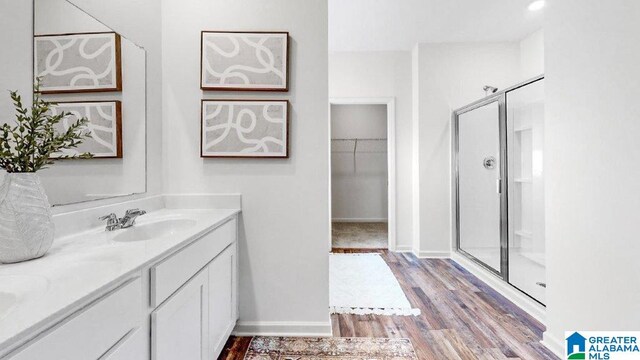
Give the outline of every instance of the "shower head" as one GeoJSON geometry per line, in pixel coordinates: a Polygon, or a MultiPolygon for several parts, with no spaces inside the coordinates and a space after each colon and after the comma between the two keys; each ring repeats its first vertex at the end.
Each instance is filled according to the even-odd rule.
{"type": "Polygon", "coordinates": [[[484,92],[485,90],[485,95],[487,95],[495,93],[498,91],[498,88],[489,85],[485,85],[483,88],[484,92]]]}

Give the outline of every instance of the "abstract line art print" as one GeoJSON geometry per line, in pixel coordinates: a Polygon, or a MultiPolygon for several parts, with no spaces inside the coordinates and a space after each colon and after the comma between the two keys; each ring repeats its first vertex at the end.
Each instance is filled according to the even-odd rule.
{"type": "Polygon", "coordinates": [[[201,89],[206,90],[268,91],[288,91],[288,32],[226,32],[204,31],[201,34],[201,89]]]}
{"type": "Polygon", "coordinates": [[[50,157],[54,158],[66,155],[77,155],[87,152],[92,153],[94,158],[122,158],[122,132],[121,101],[93,101],[89,102],[59,102],[50,110],[53,115],[65,112],[72,114],[58,124],[56,131],[61,132],[66,131],[70,125],[80,118],[85,117],[90,121],[84,130],[90,132],[90,137],[83,140],[83,143],[74,149],[67,149],[60,153],[54,154],[50,157]]]}
{"type": "Polygon", "coordinates": [[[55,35],[39,35],[34,37],[34,76],[41,79],[40,91],[45,94],[117,91],[122,89],[120,36],[112,31],[105,33],[79,33],[55,35]]]}
{"type": "Polygon", "coordinates": [[[201,157],[236,157],[259,158],[288,158],[288,100],[202,100],[201,139],[201,157]]]}

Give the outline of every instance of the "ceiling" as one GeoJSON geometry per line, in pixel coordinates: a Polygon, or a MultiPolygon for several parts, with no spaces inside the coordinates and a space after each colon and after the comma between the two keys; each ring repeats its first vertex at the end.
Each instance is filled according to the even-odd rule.
{"type": "Polygon", "coordinates": [[[533,0],[329,0],[329,51],[378,51],[409,50],[418,42],[487,42],[518,41],[542,27],[544,9],[533,13],[526,8],[533,0]]]}

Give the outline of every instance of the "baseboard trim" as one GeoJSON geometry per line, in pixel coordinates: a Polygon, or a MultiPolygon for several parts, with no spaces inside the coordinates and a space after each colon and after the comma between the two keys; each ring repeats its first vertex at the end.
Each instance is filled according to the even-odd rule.
{"type": "Polygon", "coordinates": [[[351,223],[349,222],[358,223],[382,222],[387,223],[388,219],[386,218],[334,218],[333,217],[332,222],[343,223],[351,223]]]}
{"type": "Polygon", "coordinates": [[[563,358],[564,354],[564,340],[559,340],[553,337],[548,331],[543,332],[543,339],[540,343],[560,358],[563,358]]]}
{"type": "Polygon", "coordinates": [[[413,250],[414,255],[419,258],[422,259],[429,259],[431,258],[436,259],[451,258],[451,252],[445,251],[421,251],[413,250]]]}
{"type": "Polygon", "coordinates": [[[396,245],[395,252],[399,252],[403,253],[412,252],[413,249],[412,248],[410,245],[396,245]]]}
{"type": "Polygon", "coordinates": [[[331,322],[263,322],[239,321],[236,326],[232,334],[236,336],[279,336],[302,337],[332,337],[332,327],[331,322]]]}
{"type": "Polygon", "coordinates": [[[463,267],[484,282],[517,306],[542,323],[545,324],[546,315],[545,315],[546,311],[544,307],[527,296],[504,281],[459,253],[453,252],[451,255],[451,259],[463,267]]]}

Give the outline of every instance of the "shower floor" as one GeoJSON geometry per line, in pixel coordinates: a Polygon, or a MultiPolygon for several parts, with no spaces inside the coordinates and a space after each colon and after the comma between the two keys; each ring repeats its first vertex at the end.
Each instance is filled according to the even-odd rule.
{"type": "Polygon", "coordinates": [[[519,249],[512,249],[510,252],[510,262],[509,281],[510,283],[542,303],[545,303],[545,288],[536,283],[546,283],[546,272],[544,264],[544,254],[529,252],[519,249]]]}
{"type": "MultiPolygon", "coordinates": [[[[509,265],[509,283],[540,302],[545,304],[545,288],[537,284],[539,283],[546,283],[544,259],[544,254],[528,251],[524,249],[513,248],[510,250],[509,265]]],[[[497,271],[500,271],[500,250],[493,248],[478,248],[468,247],[462,249],[485,264],[497,271]]]]}
{"type": "Polygon", "coordinates": [[[468,247],[468,246],[461,249],[490,267],[497,271],[500,271],[500,248],[474,247],[468,247]]]}

